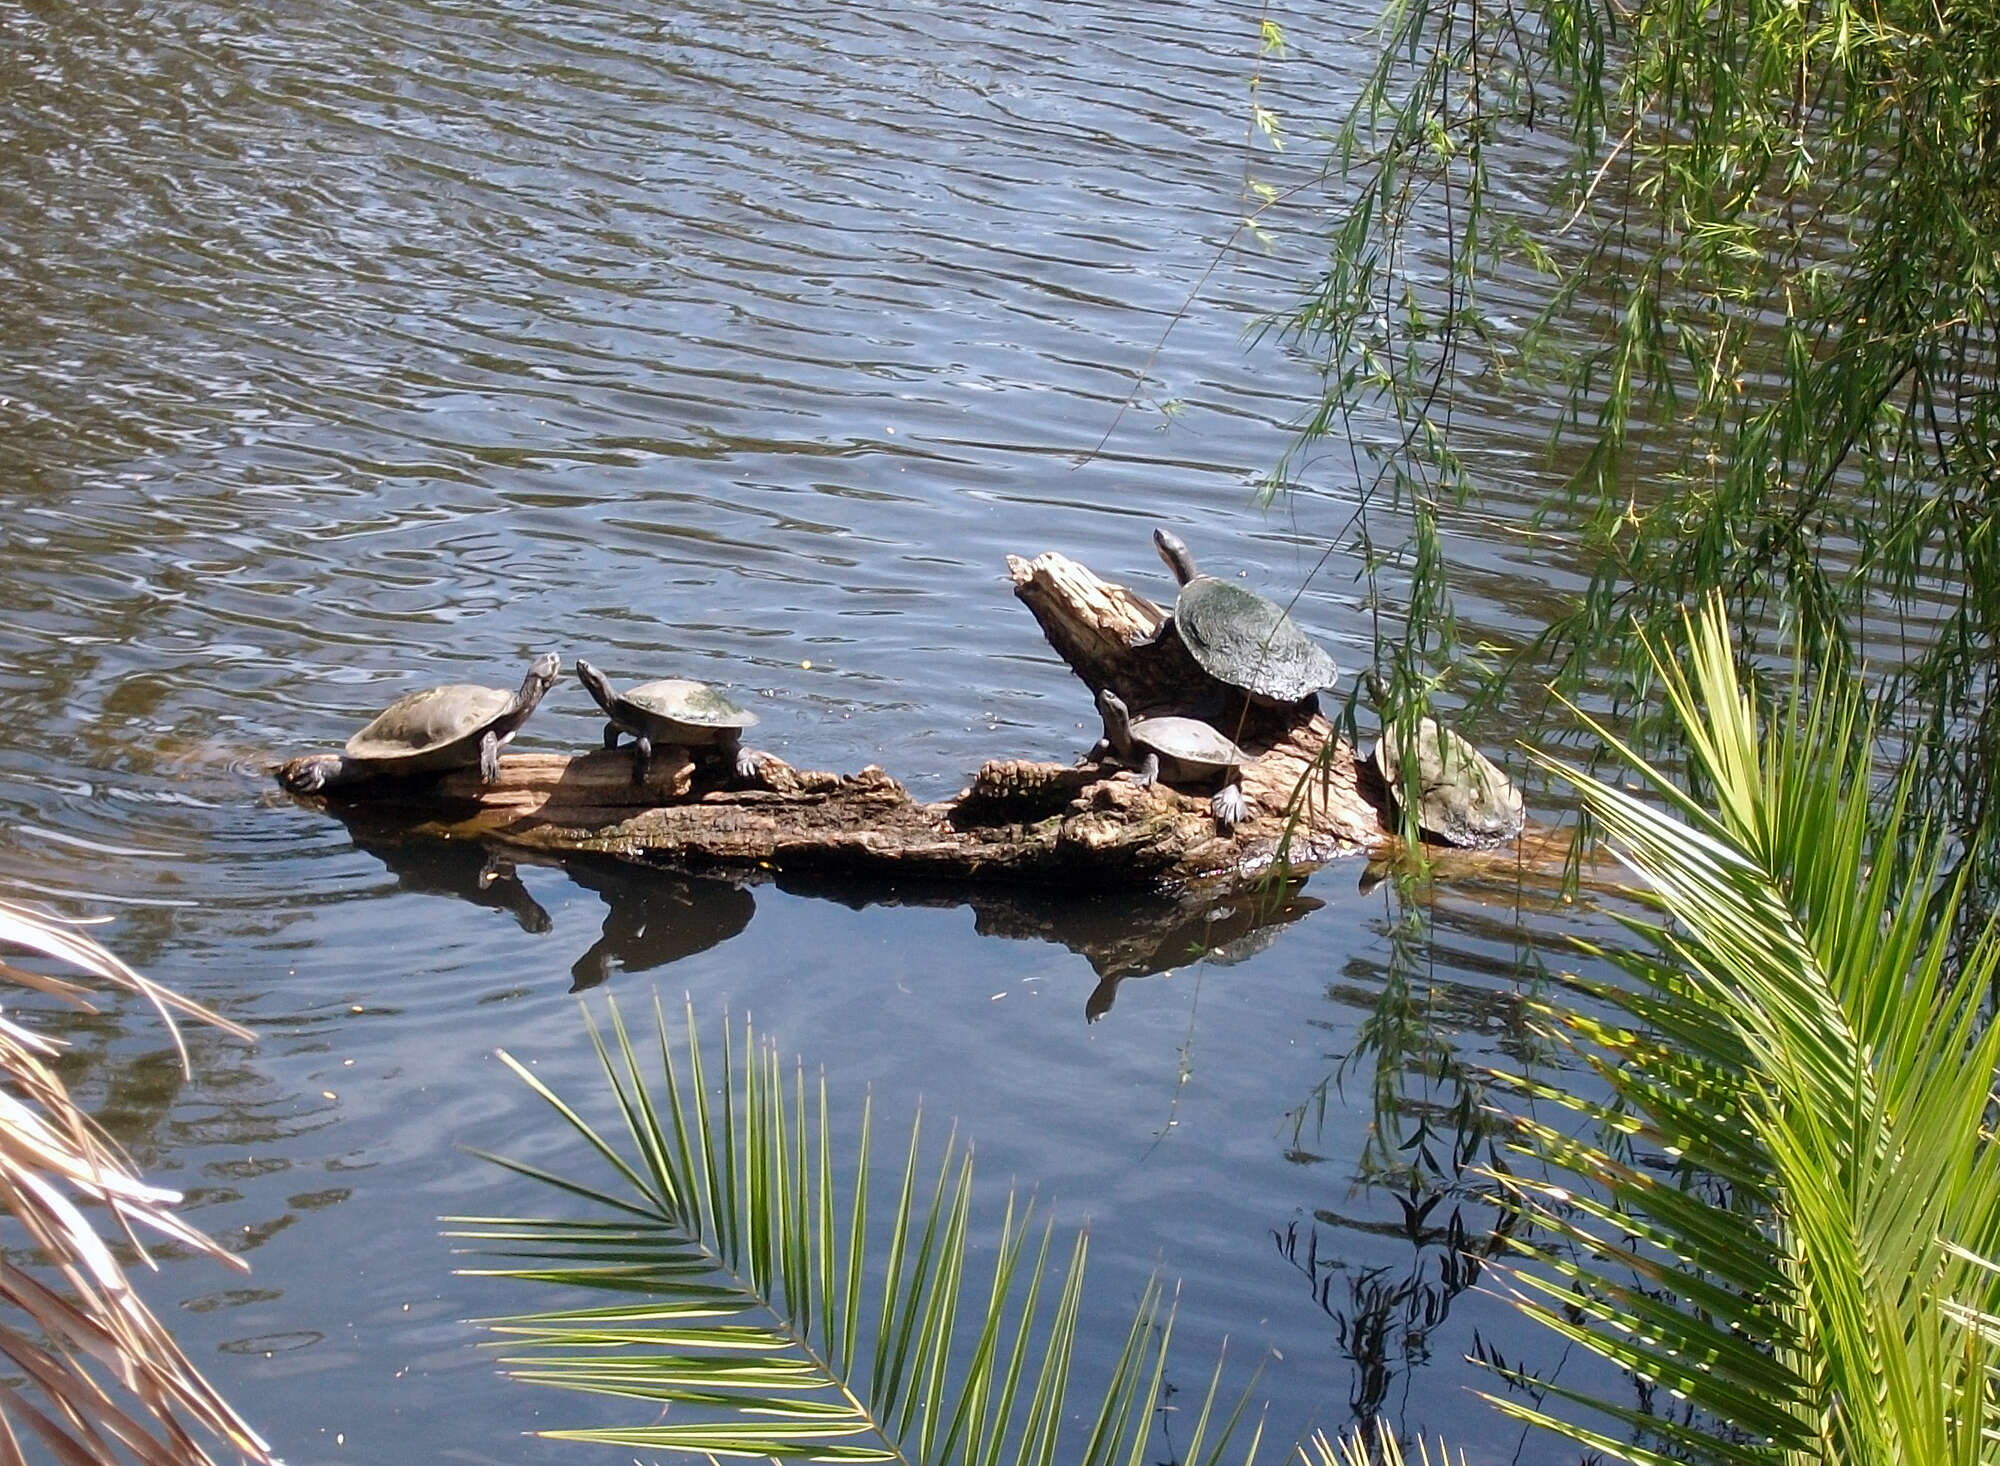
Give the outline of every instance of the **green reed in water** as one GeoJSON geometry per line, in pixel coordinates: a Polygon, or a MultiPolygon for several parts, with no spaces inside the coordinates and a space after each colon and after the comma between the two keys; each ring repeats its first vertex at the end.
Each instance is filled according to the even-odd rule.
{"type": "Polygon", "coordinates": [[[1682,665],[1655,651],[1653,668],[1713,799],[1699,802],[1598,727],[1648,787],[1652,802],[1559,764],[1663,918],[1627,920],[1645,947],[1608,955],[1628,981],[1577,980],[1578,1001],[1546,1008],[1547,1021],[1601,1077],[1614,1098],[1593,1103],[1547,1083],[1521,1087],[1594,1122],[1595,1139],[1520,1113],[1512,1120],[1519,1149],[1560,1174],[1547,1183],[1504,1172],[1495,1178],[1565,1249],[1535,1248],[1514,1275],[1527,1314],[1631,1372],[1640,1399],[1626,1406],[1550,1386],[1545,1392],[1610,1417],[1596,1428],[1506,1399],[1499,1406],[1627,1461],[1894,1463],[2000,1461],[2000,1266],[2000,1154],[1988,1124],[2000,1038],[1983,1005],[2000,953],[1991,924],[1955,953],[1951,936],[1965,883],[1942,874],[1948,848],[1933,822],[1903,832],[1914,775],[1892,784],[1886,823],[1879,815],[1863,697],[1854,685],[1785,703],[1768,730],[1737,674],[1722,602],[1711,598],[1682,665]]]}

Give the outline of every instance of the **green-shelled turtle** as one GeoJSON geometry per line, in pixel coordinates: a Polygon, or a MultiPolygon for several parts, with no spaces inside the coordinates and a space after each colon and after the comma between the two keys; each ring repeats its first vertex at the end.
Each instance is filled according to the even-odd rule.
{"type": "Polygon", "coordinates": [[[725,762],[735,779],[752,784],[761,780],[761,755],[741,745],[741,731],[758,723],[756,715],[706,683],[685,679],[663,679],[641,683],[619,694],[605,675],[580,657],[574,663],[578,678],[607,716],[603,746],[615,749],[622,733],[633,737],[635,781],[644,779],[655,744],[675,744],[688,748],[692,754],[725,762]]]}
{"type": "Polygon", "coordinates": [[[536,657],[517,692],[471,684],[451,684],[418,691],[399,698],[347,741],[341,755],[306,758],[287,766],[287,784],[297,792],[312,793],[329,786],[381,777],[408,777],[477,767],[482,783],[497,782],[499,749],[516,734],[560,675],[557,655],[548,652],[536,657]]]}
{"type": "Polygon", "coordinates": [[[1182,716],[1163,716],[1132,719],[1125,703],[1110,688],[1099,692],[1097,701],[1103,720],[1104,736],[1086,756],[1096,762],[1108,753],[1137,774],[1139,784],[1149,785],[1159,778],[1170,784],[1222,781],[1209,803],[1219,831],[1227,836],[1248,815],[1248,802],[1241,787],[1241,769],[1252,757],[1208,723],[1182,716]]]}
{"type": "Polygon", "coordinates": [[[1277,603],[1245,587],[1199,572],[1184,541],[1165,529],[1154,530],[1155,547],[1181,586],[1171,622],[1196,663],[1214,679],[1264,702],[1287,706],[1334,684],[1339,671],[1332,657],[1300,629],[1277,603]]]}

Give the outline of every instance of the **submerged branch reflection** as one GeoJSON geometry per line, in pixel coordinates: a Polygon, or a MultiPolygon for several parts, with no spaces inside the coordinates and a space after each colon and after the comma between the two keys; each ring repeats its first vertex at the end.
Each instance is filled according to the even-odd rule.
{"type": "Polygon", "coordinates": [[[1349,1367],[1348,1404],[1354,1420],[1385,1414],[1393,1389],[1433,1358],[1434,1341],[1447,1328],[1456,1300],[1479,1283],[1490,1260],[1506,1251],[1523,1222],[1519,1212],[1496,1196],[1490,1175],[1507,1170],[1504,1136],[1485,1077],[1500,1054],[1532,1067],[1551,1057],[1530,1022],[1532,1001],[1550,979],[1519,899],[1491,908],[1439,902],[1437,889],[1406,876],[1380,886],[1390,901],[1379,962],[1354,959],[1345,978],[1328,983],[1328,998],[1360,1015],[1347,1053],[1286,1117],[1290,1158],[1301,1165],[1327,1161],[1328,1123],[1353,1113],[1345,1098],[1350,1080],[1367,1084],[1369,1122],[1352,1157],[1347,1208],[1323,1204],[1269,1234],[1276,1251],[1302,1278],[1314,1303],[1332,1321],[1335,1346],[1349,1367]]]}

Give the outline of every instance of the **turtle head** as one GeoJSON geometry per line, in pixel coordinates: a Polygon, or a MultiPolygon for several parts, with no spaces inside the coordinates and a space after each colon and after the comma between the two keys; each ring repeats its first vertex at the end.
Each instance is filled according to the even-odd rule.
{"type": "Polygon", "coordinates": [[[1184,586],[1194,579],[1197,573],[1193,557],[1184,541],[1167,529],[1157,527],[1153,533],[1154,544],[1158,553],[1175,577],[1178,583],[1184,586]]]}
{"type": "Polygon", "coordinates": [[[1122,751],[1130,746],[1130,717],[1127,705],[1114,691],[1107,687],[1098,693],[1096,701],[1102,717],[1106,737],[1115,748],[1122,751]]]}
{"type": "Polygon", "coordinates": [[[560,661],[555,653],[543,653],[533,660],[516,697],[512,727],[518,727],[533,710],[560,675],[560,661]]]}
{"type": "Polygon", "coordinates": [[[593,665],[580,657],[574,661],[575,673],[579,681],[599,705],[608,711],[615,694],[607,677],[593,665]]]}

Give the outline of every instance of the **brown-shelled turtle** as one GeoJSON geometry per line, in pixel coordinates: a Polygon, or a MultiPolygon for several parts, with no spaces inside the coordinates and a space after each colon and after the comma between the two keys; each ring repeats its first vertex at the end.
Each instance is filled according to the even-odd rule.
{"type": "Polygon", "coordinates": [[[482,784],[499,780],[498,750],[515,735],[559,676],[559,659],[551,652],[536,657],[517,692],[471,684],[451,684],[422,690],[399,698],[347,741],[341,754],[298,759],[285,767],[285,783],[296,792],[311,793],[330,786],[384,777],[403,778],[477,767],[482,784]]]}
{"type": "Polygon", "coordinates": [[[1419,781],[1415,799],[1418,826],[1425,835],[1455,846],[1476,847],[1497,844],[1518,837],[1525,823],[1522,798],[1504,773],[1461,736],[1427,718],[1420,719],[1412,757],[1406,757],[1394,723],[1385,726],[1371,756],[1392,800],[1401,808],[1406,796],[1404,778],[1406,769],[1413,769],[1419,781]]]}
{"type": "Polygon", "coordinates": [[[635,782],[644,780],[655,744],[673,744],[687,748],[691,754],[725,762],[736,780],[749,783],[761,782],[760,754],[741,745],[741,731],[758,723],[756,715],[706,683],[685,679],[661,679],[640,684],[618,694],[605,675],[580,657],[574,662],[577,677],[606,714],[605,749],[616,748],[621,732],[633,738],[635,782]]]}
{"type": "Polygon", "coordinates": [[[1209,803],[1219,831],[1226,836],[1248,815],[1248,802],[1241,787],[1241,769],[1252,757],[1211,725],[1189,717],[1161,716],[1133,719],[1122,699],[1109,688],[1099,692],[1097,701],[1103,720],[1104,736],[1085,756],[1095,762],[1110,754],[1135,773],[1142,787],[1159,779],[1171,784],[1222,781],[1209,803]]]}
{"type": "Polygon", "coordinates": [[[1339,672],[1332,656],[1307,636],[1277,603],[1247,588],[1197,571],[1191,552],[1179,537],[1162,528],[1154,531],[1155,548],[1181,585],[1170,622],[1196,663],[1213,678],[1260,701],[1281,706],[1294,704],[1333,684],[1339,672]]]}

